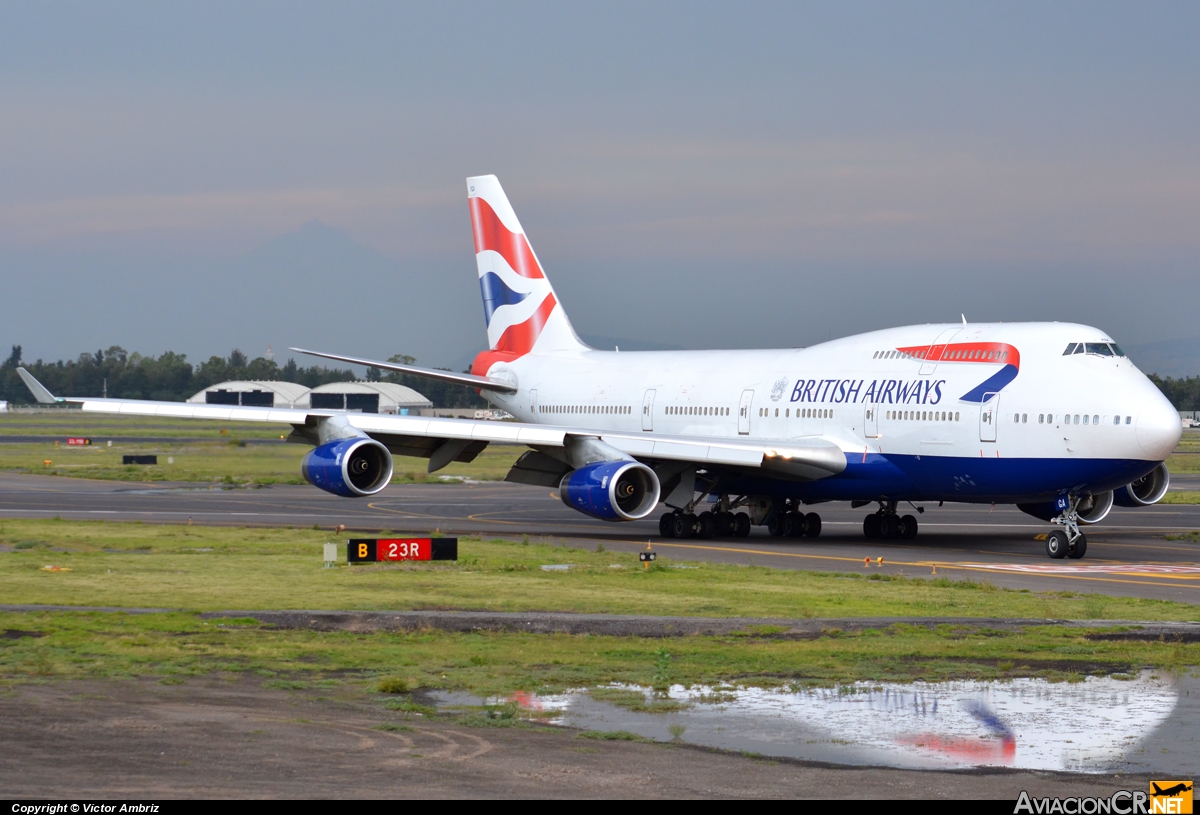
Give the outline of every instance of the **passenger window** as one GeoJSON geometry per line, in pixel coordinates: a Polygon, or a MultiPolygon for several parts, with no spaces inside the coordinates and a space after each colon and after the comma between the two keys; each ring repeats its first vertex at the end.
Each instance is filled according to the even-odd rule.
{"type": "Polygon", "coordinates": [[[1039,414],[1038,419],[1038,423],[1043,425],[1044,421],[1044,417],[1045,418],[1044,414],[1039,414]]]}
{"type": "Polygon", "coordinates": [[[1120,423],[1120,416],[1118,415],[1114,417],[1113,425],[1119,425],[1120,423]]]}
{"type": "Polygon", "coordinates": [[[1125,419],[1125,424],[1128,425],[1131,423],[1131,416],[1126,416],[1125,419]]]}
{"type": "Polygon", "coordinates": [[[1094,415],[1093,418],[1093,423],[1094,425],[1099,424],[1100,420],[1100,416],[1098,415],[1094,415]]]}
{"type": "Polygon", "coordinates": [[[1076,343],[1069,343],[1064,352],[1063,355],[1070,355],[1074,353],[1076,347],[1076,343]]]}
{"type": "Polygon", "coordinates": [[[1083,417],[1083,424],[1087,425],[1089,422],[1089,416],[1085,414],[1083,417]]]}
{"type": "Polygon", "coordinates": [[[1076,414],[1074,417],[1074,424],[1079,424],[1080,422],[1080,415],[1076,414]]]}
{"type": "Polygon", "coordinates": [[[959,421],[960,414],[957,412],[955,412],[954,415],[954,419],[955,421],[959,421]]]}
{"type": "Polygon", "coordinates": [[[1028,419],[1028,415],[1023,413],[1022,416],[1022,424],[1027,423],[1028,419]]]}

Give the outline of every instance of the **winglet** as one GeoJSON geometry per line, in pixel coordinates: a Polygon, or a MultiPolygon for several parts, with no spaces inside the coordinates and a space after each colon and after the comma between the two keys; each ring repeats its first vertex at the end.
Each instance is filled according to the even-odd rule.
{"type": "Polygon", "coordinates": [[[17,372],[27,387],[38,402],[45,404],[52,404],[61,401],[51,394],[49,390],[43,385],[30,373],[24,367],[18,367],[17,372]]]}

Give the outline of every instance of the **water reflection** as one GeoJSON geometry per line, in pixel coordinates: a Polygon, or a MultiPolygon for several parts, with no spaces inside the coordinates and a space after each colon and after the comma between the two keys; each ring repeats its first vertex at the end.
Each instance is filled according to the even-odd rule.
{"type": "MultiPolygon", "coordinates": [[[[512,700],[527,708],[556,714],[550,721],[587,730],[624,730],[661,741],[678,737],[696,744],[809,760],[919,768],[955,768],[985,765],[1037,769],[1101,772],[1128,766],[1127,757],[1145,750],[1142,742],[1172,716],[1180,696],[1172,680],[1145,673],[1128,680],[1093,676],[1080,683],[1053,683],[1039,679],[896,684],[860,682],[831,689],[800,690],[722,687],[672,687],[666,696],[685,707],[670,713],[639,712],[594,698],[584,689],[557,695],[520,695],[512,700]]],[[[650,689],[622,687],[643,694],[649,703],[655,697],[650,689]]]]}

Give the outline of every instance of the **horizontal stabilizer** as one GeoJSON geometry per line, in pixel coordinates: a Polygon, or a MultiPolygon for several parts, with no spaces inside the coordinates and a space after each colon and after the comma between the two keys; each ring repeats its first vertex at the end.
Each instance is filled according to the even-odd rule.
{"type": "Polygon", "coordinates": [[[28,371],[22,367],[18,367],[17,372],[38,403],[52,404],[60,401],[28,371]]]}
{"type": "Polygon", "coordinates": [[[288,349],[302,354],[402,373],[469,386],[498,393],[512,394],[517,392],[516,387],[506,382],[488,377],[408,365],[332,354],[307,350],[293,347],[288,349]]]}

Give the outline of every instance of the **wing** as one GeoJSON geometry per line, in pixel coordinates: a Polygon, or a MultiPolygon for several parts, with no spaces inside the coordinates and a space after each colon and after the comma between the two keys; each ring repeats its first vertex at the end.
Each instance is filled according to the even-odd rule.
{"type": "Polygon", "coordinates": [[[611,447],[642,461],[676,461],[696,464],[767,470],[773,475],[800,480],[814,480],[838,474],[846,468],[846,456],[837,443],[821,437],[793,440],[783,444],[758,441],[609,431],[588,427],[356,413],[329,410],[285,409],[131,400],[68,398],[62,401],[80,404],[83,411],[110,414],[286,424],[292,425],[291,441],[317,443],[317,428],[323,419],[338,416],[350,426],[383,443],[395,454],[430,458],[430,472],[453,461],[470,461],[490,443],[525,445],[536,449],[565,447],[571,437],[598,438],[611,447]]]}

